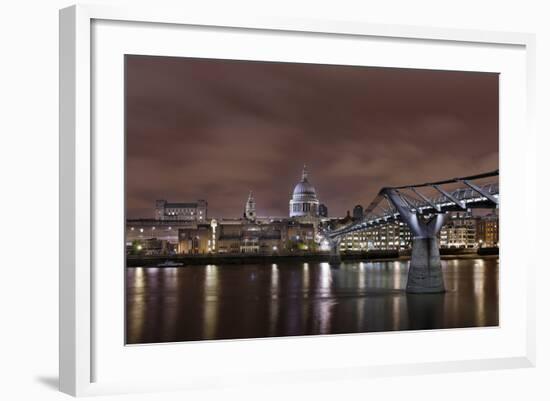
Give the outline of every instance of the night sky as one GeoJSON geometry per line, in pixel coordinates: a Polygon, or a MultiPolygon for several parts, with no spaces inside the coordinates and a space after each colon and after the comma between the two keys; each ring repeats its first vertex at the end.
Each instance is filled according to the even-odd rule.
{"type": "Polygon", "coordinates": [[[342,216],[356,204],[368,205],[381,187],[416,183],[480,173],[498,168],[498,74],[481,73],[238,61],[139,56],[126,56],[127,202],[127,218],[152,218],[155,199],[182,202],[207,199],[210,217],[240,217],[249,191],[254,191],[258,216],[288,216],[288,204],[294,185],[300,180],[303,163],[308,165],[310,181],[316,188],[320,202],[327,205],[330,216],[342,216]]]}

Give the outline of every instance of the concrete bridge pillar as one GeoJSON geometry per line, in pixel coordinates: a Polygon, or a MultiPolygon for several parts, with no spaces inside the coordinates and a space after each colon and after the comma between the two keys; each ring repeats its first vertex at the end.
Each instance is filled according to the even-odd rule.
{"type": "Polygon", "coordinates": [[[332,264],[340,264],[341,260],[340,249],[340,239],[328,239],[330,250],[329,263],[332,264]]]}
{"type": "Polygon", "coordinates": [[[413,212],[399,194],[394,190],[383,191],[398,211],[402,219],[409,227],[413,236],[412,251],[406,290],[409,293],[440,293],[445,292],[444,282],[443,280],[437,235],[446,221],[446,215],[443,213],[438,213],[430,221],[424,221],[417,213],[413,212]]]}
{"type": "Polygon", "coordinates": [[[413,238],[412,251],[406,290],[409,293],[440,293],[445,292],[444,282],[443,281],[438,241],[436,237],[431,237],[427,238],[413,238]]]}

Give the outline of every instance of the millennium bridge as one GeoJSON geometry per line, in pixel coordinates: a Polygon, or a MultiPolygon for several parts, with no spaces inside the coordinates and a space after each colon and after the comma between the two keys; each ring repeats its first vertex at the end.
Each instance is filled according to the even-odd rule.
{"type": "Polygon", "coordinates": [[[442,275],[441,262],[437,237],[446,220],[449,212],[476,209],[499,208],[499,186],[498,179],[499,171],[495,170],[487,173],[426,183],[383,188],[365,210],[363,219],[341,228],[333,230],[324,229],[322,233],[331,246],[332,258],[339,258],[340,240],[350,234],[390,223],[402,221],[409,227],[412,235],[412,250],[406,291],[410,293],[440,293],[445,291],[442,275]]]}

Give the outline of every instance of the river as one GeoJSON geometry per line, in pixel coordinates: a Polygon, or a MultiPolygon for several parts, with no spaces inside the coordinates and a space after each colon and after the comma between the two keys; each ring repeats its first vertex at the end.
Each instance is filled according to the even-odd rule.
{"type": "Polygon", "coordinates": [[[410,295],[404,292],[408,269],[408,261],[346,261],[335,267],[325,263],[286,262],[282,264],[212,265],[171,268],[139,267],[126,269],[126,341],[130,344],[226,339],[411,330],[496,326],[499,322],[499,259],[494,257],[470,259],[442,260],[446,294],[410,295]]]}

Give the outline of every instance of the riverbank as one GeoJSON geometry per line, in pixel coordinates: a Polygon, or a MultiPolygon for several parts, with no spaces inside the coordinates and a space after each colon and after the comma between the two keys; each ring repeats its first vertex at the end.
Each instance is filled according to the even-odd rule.
{"type": "MultiPolygon", "coordinates": [[[[297,262],[330,262],[330,254],[326,253],[300,253],[298,254],[275,254],[267,255],[257,254],[253,255],[249,254],[217,254],[197,255],[147,256],[127,256],[126,261],[126,267],[135,267],[156,266],[169,260],[187,265],[226,264],[253,264],[274,263],[297,262]]],[[[342,261],[351,260],[387,261],[394,260],[406,260],[410,259],[410,253],[400,253],[396,251],[371,251],[367,252],[344,252],[340,255],[342,261]]],[[[441,250],[441,260],[456,259],[470,259],[482,257],[498,257],[498,250],[478,252],[470,250],[454,250],[459,252],[448,252],[452,250],[441,250]]]]}

